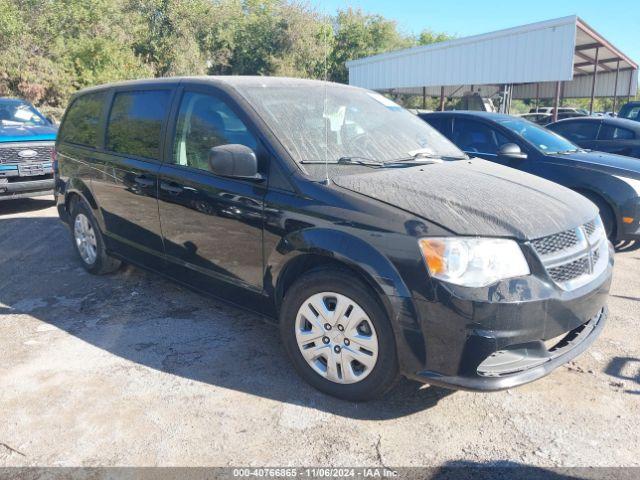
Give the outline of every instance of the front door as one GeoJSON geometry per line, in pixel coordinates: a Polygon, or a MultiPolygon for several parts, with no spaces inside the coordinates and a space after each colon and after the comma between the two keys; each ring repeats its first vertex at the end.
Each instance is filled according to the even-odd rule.
{"type": "Polygon", "coordinates": [[[214,174],[209,167],[209,152],[212,147],[228,144],[242,144],[256,151],[260,164],[262,155],[256,138],[230,100],[214,91],[184,89],[176,113],[176,120],[170,135],[170,152],[159,173],[159,209],[168,268],[174,277],[202,289],[229,296],[229,292],[221,291],[229,284],[260,292],[263,286],[263,256],[262,249],[263,203],[266,190],[266,183],[222,177],[214,174]]]}
{"type": "Polygon", "coordinates": [[[92,178],[92,187],[104,220],[106,237],[110,247],[133,261],[155,269],[161,269],[163,265],[163,247],[159,221],[157,199],[158,173],[160,169],[164,130],[173,91],[170,87],[139,90],[118,90],[114,92],[106,127],[105,148],[95,156],[101,172],[92,178]]]}

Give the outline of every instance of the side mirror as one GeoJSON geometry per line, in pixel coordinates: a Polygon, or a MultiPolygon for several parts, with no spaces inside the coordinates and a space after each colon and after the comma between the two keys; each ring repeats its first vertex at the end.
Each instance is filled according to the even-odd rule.
{"type": "Polygon", "coordinates": [[[524,152],[522,152],[520,148],[517,144],[513,143],[506,143],[500,147],[498,151],[498,156],[511,159],[525,159],[529,156],[524,152]]]}
{"type": "Polygon", "coordinates": [[[258,172],[258,167],[257,158],[255,152],[250,148],[240,144],[227,144],[211,148],[209,152],[208,158],[210,170],[215,174],[222,176],[250,180],[260,181],[264,178],[258,172]]]}

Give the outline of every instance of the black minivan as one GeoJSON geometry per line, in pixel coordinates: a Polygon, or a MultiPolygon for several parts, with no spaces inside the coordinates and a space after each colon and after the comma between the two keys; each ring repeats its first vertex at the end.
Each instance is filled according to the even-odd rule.
{"type": "Polygon", "coordinates": [[[536,380],[584,351],[603,330],[614,255],[595,206],[584,197],[549,181],[483,160],[469,158],[432,127],[377,93],[348,86],[308,80],[259,77],[202,77],[138,81],[85,89],[74,96],[64,117],[56,145],[56,198],[60,217],[69,225],[81,263],[90,273],[114,272],[122,260],[158,272],[176,281],[268,316],[278,322],[285,348],[299,374],[319,390],[348,400],[364,400],[383,394],[401,374],[426,383],[471,390],[500,390],[536,380]]]}

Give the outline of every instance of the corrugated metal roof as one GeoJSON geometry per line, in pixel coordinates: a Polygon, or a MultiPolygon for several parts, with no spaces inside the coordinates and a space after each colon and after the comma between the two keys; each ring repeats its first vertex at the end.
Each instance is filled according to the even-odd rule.
{"type": "MultiPolygon", "coordinates": [[[[567,96],[589,96],[595,60],[595,52],[598,47],[598,63],[595,67],[603,81],[596,91],[596,95],[612,95],[615,78],[607,78],[619,67],[618,94],[625,94],[629,89],[628,83],[622,86],[637,69],[637,65],[579,18],[574,15],[474,36],[386,53],[347,62],[350,84],[376,90],[389,90],[405,92],[424,87],[431,91],[435,87],[445,86],[447,91],[455,91],[457,86],[517,84],[530,84],[561,81],[566,82],[567,96]]],[[[635,94],[636,85],[631,88],[635,94]]]]}

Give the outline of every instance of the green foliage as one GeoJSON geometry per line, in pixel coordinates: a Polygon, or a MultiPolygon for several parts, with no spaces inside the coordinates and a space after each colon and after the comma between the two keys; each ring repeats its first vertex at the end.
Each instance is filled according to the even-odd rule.
{"type": "Polygon", "coordinates": [[[331,80],[339,82],[348,82],[348,72],[345,63],[350,60],[387,51],[404,48],[415,44],[415,40],[410,37],[404,36],[398,31],[396,23],[379,15],[364,14],[361,10],[354,10],[350,8],[345,10],[340,10],[334,20],[334,45],[330,54],[331,80]]]}
{"type": "Polygon", "coordinates": [[[424,29],[418,36],[416,40],[418,45],[426,45],[445,41],[453,39],[454,37],[448,34],[440,32],[435,32],[429,29],[424,29]]]}
{"type": "Polygon", "coordinates": [[[340,10],[333,18],[323,15],[302,0],[0,0],[0,95],[20,96],[54,110],[64,106],[72,92],[87,86],[126,79],[157,76],[217,74],[280,75],[348,81],[346,61],[364,56],[415,45],[431,43],[448,39],[447,35],[425,31],[416,37],[400,33],[394,21],[356,9],[340,10]]]}

